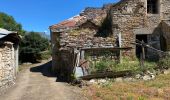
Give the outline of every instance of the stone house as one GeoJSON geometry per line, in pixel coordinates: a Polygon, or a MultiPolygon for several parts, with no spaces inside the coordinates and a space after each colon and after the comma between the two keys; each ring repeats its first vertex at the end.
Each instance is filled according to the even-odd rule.
{"type": "MultiPolygon", "coordinates": [[[[111,4],[105,5],[101,8],[87,8],[82,12],[80,14],[62,22],[61,23],[50,26],[52,46],[53,52],[53,59],[52,63],[53,63],[52,67],[54,72],[56,72],[62,69],[67,71],[68,66],[74,66],[75,64],[70,62],[70,59],[74,60],[74,55],[69,55],[77,49],[88,48],[120,48],[133,48],[131,49],[127,49],[119,52],[120,56],[127,56],[133,58],[137,56],[139,57],[142,51],[140,47],[133,44],[136,40],[143,41],[149,45],[157,49],[166,51],[170,51],[170,43],[168,39],[170,35],[170,21],[169,23],[170,17],[170,0],[122,0],[115,4],[111,4]]],[[[159,54],[152,50],[153,49],[145,49],[147,59],[148,58],[153,58],[155,59],[159,57],[159,54]]],[[[80,52],[81,57],[84,52],[80,52]]]]}
{"type": "Polygon", "coordinates": [[[0,28],[0,88],[7,87],[11,84],[15,83],[14,82],[14,80],[18,71],[18,46],[20,39],[19,35],[15,32],[10,31],[0,28]]]}

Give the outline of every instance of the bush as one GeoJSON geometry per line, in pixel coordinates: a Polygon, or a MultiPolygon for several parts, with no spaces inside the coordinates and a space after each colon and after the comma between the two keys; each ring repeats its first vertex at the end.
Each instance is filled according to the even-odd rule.
{"type": "Polygon", "coordinates": [[[42,56],[41,52],[45,51],[49,49],[49,41],[45,38],[44,38],[39,34],[35,32],[31,32],[29,33],[24,36],[22,41],[20,45],[20,61],[21,63],[26,62],[30,62],[34,63],[38,61],[38,60],[42,60],[42,56]]]}
{"type": "Polygon", "coordinates": [[[96,71],[102,72],[103,71],[111,71],[112,69],[116,64],[113,60],[102,60],[98,62],[95,64],[95,67],[96,71]]]}
{"type": "Polygon", "coordinates": [[[158,63],[158,68],[161,69],[166,69],[170,68],[170,55],[167,55],[167,56],[161,59],[160,60],[158,63]]]}

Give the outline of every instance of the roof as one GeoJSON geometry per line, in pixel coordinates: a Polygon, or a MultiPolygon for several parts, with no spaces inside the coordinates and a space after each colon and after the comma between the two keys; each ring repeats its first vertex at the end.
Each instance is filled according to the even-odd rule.
{"type": "Polygon", "coordinates": [[[59,29],[60,27],[60,29],[64,28],[62,29],[67,28],[76,27],[78,22],[82,19],[84,18],[84,16],[80,16],[79,15],[75,16],[64,21],[58,24],[55,24],[49,27],[52,29],[59,29]]]}
{"type": "Polygon", "coordinates": [[[10,34],[16,34],[18,32],[10,31],[9,31],[5,29],[0,28],[0,39],[5,37],[6,36],[10,34]]]}
{"type": "Polygon", "coordinates": [[[16,33],[18,32],[10,31],[9,31],[5,29],[0,28],[0,40],[10,41],[14,43],[18,43],[20,40],[20,36],[16,33]]]}

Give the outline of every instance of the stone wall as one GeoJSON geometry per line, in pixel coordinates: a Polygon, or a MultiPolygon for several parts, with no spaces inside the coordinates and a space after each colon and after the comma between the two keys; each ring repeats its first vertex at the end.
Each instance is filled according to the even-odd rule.
{"type": "Polygon", "coordinates": [[[0,46],[0,88],[7,87],[14,83],[15,75],[16,77],[15,73],[16,75],[15,64],[16,66],[15,62],[14,53],[14,49],[13,44],[9,42],[4,42],[6,43],[1,43],[0,46]]]}
{"type": "Polygon", "coordinates": [[[161,44],[165,45],[161,47],[163,48],[162,49],[166,51],[170,51],[170,22],[168,21],[163,21],[162,24],[162,34],[163,32],[162,37],[161,44]]]}
{"type": "MultiPolygon", "coordinates": [[[[161,24],[161,21],[168,18],[169,14],[169,7],[170,1],[166,0],[158,0],[158,9],[160,10],[158,14],[148,14],[147,11],[147,0],[122,0],[114,6],[111,9],[110,15],[112,16],[112,28],[113,34],[120,34],[121,32],[122,38],[122,46],[131,46],[135,48],[136,47],[130,44],[136,40],[135,36],[139,34],[140,35],[147,35],[147,40],[150,45],[158,49],[161,49],[160,44],[160,40],[161,28],[162,28],[160,24],[161,24]]],[[[135,55],[135,49],[128,52],[124,55],[131,54],[128,56],[132,56],[135,55]]],[[[155,55],[153,52],[153,50],[147,49],[149,56],[151,56],[155,55]]]]}
{"type": "MultiPolygon", "coordinates": [[[[168,0],[159,0],[158,6],[159,10],[157,14],[151,14],[147,13],[147,0],[122,0],[116,4],[111,4],[107,5],[102,8],[87,8],[76,18],[74,18],[67,20],[68,24],[59,24],[57,28],[53,27],[50,27],[52,36],[53,50],[53,63],[54,69],[56,68],[60,68],[62,66],[61,63],[62,56],[67,55],[69,55],[64,51],[69,51],[71,47],[72,48],[96,48],[119,47],[133,47],[133,49],[132,50],[124,51],[123,50],[121,54],[124,56],[128,56],[132,58],[133,58],[137,55],[135,53],[136,45],[132,44],[132,43],[136,42],[136,35],[144,35],[148,36],[146,37],[148,44],[156,48],[157,49],[161,49],[160,40],[162,32],[161,30],[165,30],[161,24],[162,20],[169,20],[170,18],[170,1],[168,0]],[[59,30],[61,26],[66,28],[67,29],[60,31],[52,31],[58,28],[59,30]],[[70,27],[66,27],[69,26],[69,21],[73,22],[77,24],[70,27]],[[79,19],[77,22],[77,18],[79,19]],[[66,53],[65,55],[64,52],[66,53]]],[[[157,58],[153,50],[149,49],[147,49],[147,55],[157,58]]],[[[62,59],[67,58],[66,56],[62,59]]],[[[58,25],[53,25],[56,26],[58,25]]],[[[163,32],[166,33],[168,32],[163,32]]]]}
{"type": "MultiPolygon", "coordinates": [[[[140,0],[141,1],[135,0],[125,0],[120,2],[111,8],[111,13],[110,11],[112,18],[112,28],[113,34],[121,34],[122,42],[121,46],[124,47],[134,47],[135,49],[135,46],[130,43],[135,42],[135,32],[134,34],[133,29],[139,29],[144,27],[145,25],[146,27],[146,6],[144,1],[140,0]]],[[[122,52],[123,55],[126,56],[134,57],[135,55],[135,50],[129,50],[131,51],[122,52]]]]}
{"type": "Polygon", "coordinates": [[[170,0],[161,0],[161,12],[160,10],[161,14],[161,19],[164,20],[170,20],[170,5],[169,7],[170,3],[170,0]]]}
{"type": "Polygon", "coordinates": [[[107,47],[114,47],[115,45],[115,38],[113,37],[109,37],[105,38],[101,37],[95,37],[95,36],[97,32],[96,31],[98,30],[89,29],[91,28],[85,28],[87,29],[83,29],[71,30],[70,32],[62,33],[59,35],[63,38],[60,38],[60,46],[63,47],[68,47],[83,48],[92,48],[107,47]]]}

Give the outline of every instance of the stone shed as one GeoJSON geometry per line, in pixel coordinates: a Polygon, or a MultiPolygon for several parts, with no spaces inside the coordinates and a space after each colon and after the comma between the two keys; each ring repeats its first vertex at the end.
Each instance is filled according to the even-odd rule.
{"type": "MultiPolygon", "coordinates": [[[[125,48],[126,50],[118,51],[118,56],[126,57],[127,56],[131,58],[140,57],[143,49],[139,46],[134,44],[137,40],[145,42],[148,45],[159,50],[169,51],[169,42],[168,38],[170,35],[169,30],[170,30],[169,26],[170,14],[170,0],[119,0],[121,1],[115,4],[107,4],[100,8],[94,8],[88,7],[82,12],[78,15],[64,21],[60,23],[50,26],[51,36],[53,55],[52,67],[54,72],[58,73],[62,70],[70,70],[71,66],[76,66],[72,61],[76,63],[77,55],[75,59],[74,55],[69,55],[76,53],[76,49],[80,51],[80,57],[78,56],[79,59],[83,58],[84,52],[83,50],[91,48],[91,49],[102,48],[106,48],[113,49],[118,48],[120,49],[125,48]],[[131,47],[132,49],[126,49],[131,47]]],[[[151,59],[155,59],[159,58],[159,54],[151,49],[145,48],[145,54],[146,58],[151,59]]]]}
{"type": "Polygon", "coordinates": [[[18,46],[20,39],[19,35],[15,32],[10,31],[0,28],[0,88],[8,87],[9,86],[14,83],[14,79],[16,78],[16,75],[18,71],[18,46]]]}

